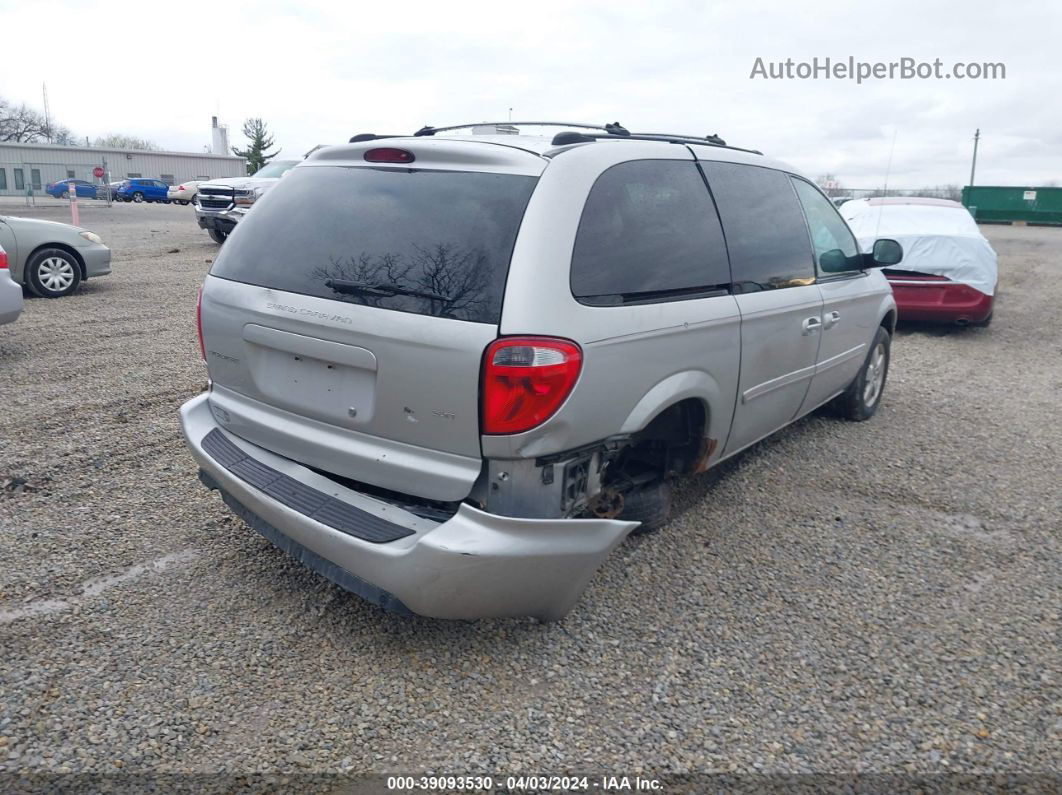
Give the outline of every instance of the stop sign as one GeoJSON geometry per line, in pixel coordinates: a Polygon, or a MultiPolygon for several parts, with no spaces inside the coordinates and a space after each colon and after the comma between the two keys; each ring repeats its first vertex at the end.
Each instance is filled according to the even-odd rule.
{"type": "Polygon", "coordinates": [[[105,174],[103,167],[98,166],[93,169],[93,176],[96,178],[102,178],[105,174]]]}

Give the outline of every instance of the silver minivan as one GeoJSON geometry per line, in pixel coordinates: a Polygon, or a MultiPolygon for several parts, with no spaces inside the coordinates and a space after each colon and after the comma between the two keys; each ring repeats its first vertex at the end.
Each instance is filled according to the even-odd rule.
{"type": "Polygon", "coordinates": [[[256,204],[219,253],[201,291],[198,315],[210,388],[181,407],[183,429],[204,483],[253,528],[325,577],[387,609],[443,618],[531,615],[549,621],[567,613],[605,557],[632,531],[664,524],[669,503],[668,480],[707,469],[827,402],[849,419],[868,419],[881,402],[897,308],[880,268],[903,257],[895,241],[879,241],[864,254],[827,197],[792,168],[759,153],[726,146],[720,139],[632,133],[611,125],[564,130],[554,136],[457,134],[429,127],[410,137],[361,136],[313,154],[256,204]]]}

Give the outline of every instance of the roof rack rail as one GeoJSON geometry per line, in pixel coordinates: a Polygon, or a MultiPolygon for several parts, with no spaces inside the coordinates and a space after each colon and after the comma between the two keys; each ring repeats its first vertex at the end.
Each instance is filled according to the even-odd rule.
{"type": "MultiPolygon", "coordinates": [[[[704,138],[686,135],[661,133],[628,133],[623,139],[630,140],[642,140],[675,143],[707,145],[759,155],[763,155],[762,151],[728,145],[717,135],[710,135],[704,138]]],[[[601,140],[615,139],[617,136],[609,134],[589,134],[569,131],[556,134],[552,140],[553,146],[563,146],[580,143],[588,143],[601,140]]]]}
{"type": "Polygon", "coordinates": [[[496,126],[500,125],[517,126],[538,126],[571,127],[582,129],[601,130],[615,136],[625,136],[631,134],[618,121],[610,124],[598,125],[579,123],[543,121],[488,121],[442,127],[425,126],[413,134],[417,137],[431,136],[437,133],[482,126],[496,126]]]}
{"type": "MultiPolygon", "coordinates": [[[[569,130],[557,133],[552,140],[553,146],[562,146],[618,138],[678,143],[691,143],[721,147],[753,154],[762,155],[761,151],[728,145],[718,134],[710,134],[704,137],[666,133],[632,133],[618,122],[608,123],[601,125],[567,122],[539,121],[501,121],[499,122],[480,122],[442,127],[425,126],[415,132],[414,137],[429,137],[439,133],[481,126],[538,126],[574,128],[581,130],[602,131],[597,133],[586,133],[569,130]]],[[[349,142],[354,143],[401,136],[366,134],[354,135],[349,142]]]]}
{"type": "Polygon", "coordinates": [[[717,134],[709,134],[703,137],[684,135],[686,134],[658,133],[644,132],[646,133],[633,133],[633,135],[648,136],[656,136],[674,139],[692,140],[701,143],[707,142],[711,144],[722,146],[727,146],[726,142],[717,134]]]}

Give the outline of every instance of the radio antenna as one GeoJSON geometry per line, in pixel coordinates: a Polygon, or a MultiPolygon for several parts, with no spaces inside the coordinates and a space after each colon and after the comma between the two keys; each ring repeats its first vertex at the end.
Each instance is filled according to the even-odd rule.
{"type": "MultiPolygon", "coordinates": [[[[893,134],[885,175],[883,187],[883,198],[887,198],[888,184],[891,170],[898,128],[894,127],[893,134]]],[[[878,207],[878,216],[876,225],[874,238],[877,239],[883,211],[883,205],[878,207]]]]}

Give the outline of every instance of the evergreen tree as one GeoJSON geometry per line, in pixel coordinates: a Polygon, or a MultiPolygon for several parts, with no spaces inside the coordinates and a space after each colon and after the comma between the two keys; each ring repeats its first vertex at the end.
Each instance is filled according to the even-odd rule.
{"type": "Polygon", "coordinates": [[[247,163],[248,174],[253,174],[259,170],[278,154],[279,150],[269,153],[265,152],[274,145],[274,138],[268,132],[266,123],[260,118],[250,118],[245,121],[241,130],[250,143],[244,151],[232,146],[232,150],[236,156],[246,159],[247,163]]]}

